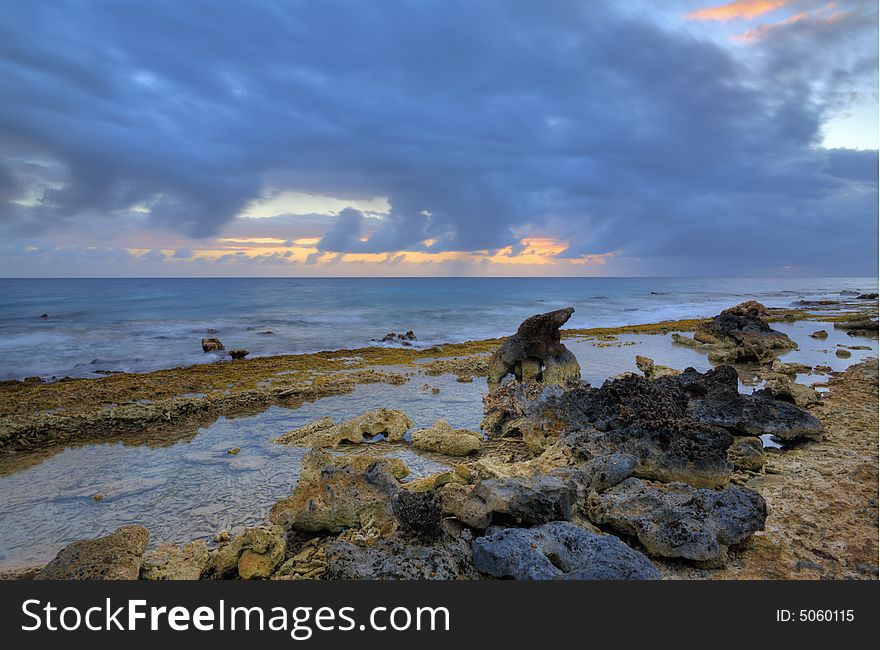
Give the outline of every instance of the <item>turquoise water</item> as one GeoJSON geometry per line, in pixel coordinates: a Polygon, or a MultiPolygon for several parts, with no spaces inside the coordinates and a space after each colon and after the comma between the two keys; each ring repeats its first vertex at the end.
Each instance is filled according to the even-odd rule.
{"type": "Polygon", "coordinates": [[[375,279],[216,278],[212,279],[0,279],[0,379],[29,377],[96,376],[96,371],[138,372],[217,360],[213,354],[202,354],[199,340],[213,330],[228,348],[247,348],[253,356],[363,347],[391,331],[417,333],[416,346],[508,335],[526,316],[569,305],[577,309],[568,326],[581,327],[622,325],[710,315],[745,299],[756,299],[770,306],[789,306],[802,299],[840,298],[841,290],[877,292],[877,278],[717,279],[631,278],[433,278],[375,279]]]}

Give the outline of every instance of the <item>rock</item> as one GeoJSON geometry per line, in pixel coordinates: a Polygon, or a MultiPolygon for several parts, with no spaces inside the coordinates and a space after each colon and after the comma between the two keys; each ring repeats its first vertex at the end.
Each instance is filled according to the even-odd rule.
{"type": "Polygon", "coordinates": [[[730,461],[736,469],[758,472],[763,468],[765,461],[765,456],[763,450],[763,445],[760,438],[749,436],[737,436],[731,445],[728,449],[728,457],[730,461]]]}
{"type": "Polygon", "coordinates": [[[432,544],[414,543],[411,539],[394,536],[386,539],[379,539],[367,546],[344,541],[336,541],[328,544],[326,554],[327,567],[325,579],[348,580],[446,580],[477,579],[479,575],[472,565],[469,539],[465,537],[432,544]]]}
{"type": "Polygon", "coordinates": [[[528,529],[509,528],[496,531],[473,542],[473,561],[478,570],[493,577],[523,580],[572,579],[585,580],[660,580],[660,573],[647,557],[626,545],[618,537],[590,532],[568,522],[552,522],[528,529]]]}
{"type": "Polygon", "coordinates": [[[853,354],[848,350],[842,348],[838,348],[835,352],[835,355],[839,358],[850,358],[853,354]]]}
{"type": "Polygon", "coordinates": [[[381,463],[388,472],[397,480],[402,480],[410,474],[410,470],[404,461],[400,458],[365,454],[335,456],[319,449],[313,449],[303,457],[300,473],[299,482],[310,482],[320,479],[322,469],[327,467],[346,468],[350,471],[356,473],[364,472],[372,463],[381,463]]]}
{"type": "Polygon", "coordinates": [[[619,533],[637,538],[651,556],[679,558],[715,565],[724,561],[728,547],[739,544],[755,532],[764,528],[766,517],[766,505],[762,496],[753,490],[737,486],[730,486],[721,490],[696,489],[681,483],[658,484],[634,478],[630,478],[600,494],[592,493],[587,500],[587,513],[590,519],[599,526],[607,526],[619,533]]]}
{"type": "Polygon", "coordinates": [[[808,386],[797,383],[787,376],[783,375],[778,377],[767,380],[763,388],[755,393],[767,396],[773,399],[781,400],[787,402],[803,407],[819,402],[819,397],[815,390],[812,386],[808,386]]]}
{"type": "Polygon", "coordinates": [[[226,453],[230,455],[238,455],[241,451],[240,447],[234,447],[229,449],[228,449],[226,453]]]}
{"type": "Polygon", "coordinates": [[[823,340],[828,338],[828,332],[825,330],[819,330],[810,334],[811,338],[823,340]]]}
{"type": "Polygon", "coordinates": [[[327,461],[328,455],[314,449],[303,460],[303,470],[299,482],[289,497],[276,503],[270,511],[270,521],[283,527],[316,532],[320,531],[339,532],[347,528],[361,528],[367,526],[391,530],[397,526],[392,509],[392,501],[402,489],[397,480],[391,472],[389,464],[383,461],[374,461],[362,469],[352,462],[340,463],[327,461]]]}
{"type": "Polygon", "coordinates": [[[812,370],[811,366],[805,364],[795,363],[787,363],[783,362],[776,358],[771,364],[770,368],[771,372],[787,375],[806,374],[811,374],[812,370]]]}
{"type": "Polygon", "coordinates": [[[668,367],[660,365],[656,365],[652,359],[637,354],[636,359],[636,364],[639,369],[649,381],[666,376],[680,375],[681,371],[668,367]]]}
{"type": "Polygon", "coordinates": [[[249,351],[245,349],[234,349],[229,351],[229,356],[234,360],[242,359],[246,357],[249,353],[249,351]]]}
{"type": "Polygon", "coordinates": [[[151,580],[198,580],[207,568],[210,556],[205,541],[193,541],[181,547],[172,543],[162,544],[145,556],[142,563],[141,578],[151,580]]]}
{"type": "Polygon", "coordinates": [[[415,430],[411,435],[412,444],[414,448],[426,451],[441,453],[452,456],[465,456],[480,449],[483,443],[483,437],[477,432],[466,429],[454,429],[446,420],[438,420],[430,428],[415,430]]]}
{"type": "MultiPolygon", "coordinates": [[[[693,340],[697,346],[709,350],[709,360],[715,363],[769,363],[783,350],[797,348],[796,344],[785,334],[772,329],[763,318],[770,313],[768,309],[756,301],[748,301],[723,311],[709,321],[700,324],[694,334],[693,340]]],[[[674,342],[690,344],[686,338],[679,335],[673,337],[674,342]]]]}
{"type": "Polygon", "coordinates": [[[382,408],[367,412],[337,425],[328,416],[272,439],[273,443],[304,447],[335,447],[345,442],[355,444],[360,444],[378,435],[385,435],[389,442],[401,441],[406,433],[412,426],[412,422],[406,414],[396,409],[382,408]]]}
{"type": "Polygon", "coordinates": [[[458,375],[455,380],[459,383],[472,383],[473,381],[473,376],[469,375],[458,375]]]}
{"type": "Polygon", "coordinates": [[[444,471],[416,479],[402,484],[403,488],[411,492],[424,492],[438,489],[444,485],[457,482],[464,482],[453,471],[444,471]]]}
{"type": "Polygon", "coordinates": [[[405,535],[409,535],[422,540],[431,540],[439,538],[442,532],[441,525],[442,517],[441,513],[440,496],[436,491],[413,491],[401,490],[392,501],[392,509],[400,524],[400,532],[405,535]]]}
{"type": "Polygon", "coordinates": [[[574,310],[572,307],[530,317],[521,324],[515,334],[504,341],[490,358],[488,378],[490,386],[499,384],[505,377],[512,374],[518,380],[526,380],[533,379],[547,384],[562,383],[568,380],[577,380],[580,376],[580,368],[576,358],[561,342],[560,327],[573,315],[574,310]]]}
{"type": "Polygon", "coordinates": [[[285,546],[284,531],[279,525],[251,527],[219,548],[211,557],[208,564],[207,572],[215,578],[231,578],[238,577],[246,579],[268,578],[283,559],[285,546]]]}
{"type": "Polygon", "coordinates": [[[149,533],[146,528],[138,525],[130,525],[119,528],[111,534],[94,539],[77,541],[67,546],[59,552],[55,558],[33,577],[37,580],[135,580],[139,577],[143,554],[149,540],[149,533]]]}
{"type": "Polygon", "coordinates": [[[47,320],[48,319],[48,315],[47,313],[43,313],[39,318],[43,320],[47,320]]]}
{"type": "Polygon", "coordinates": [[[201,345],[204,353],[224,350],[225,349],[221,341],[217,338],[211,337],[206,338],[201,338],[201,345]]]}
{"type": "Polygon", "coordinates": [[[818,418],[794,404],[770,398],[758,392],[752,395],[743,395],[738,392],[736,371],[731,366],[721,366],[702,374],[690,368],[678,378],[689,395],[686,412],[688,417],[704,423],[724,428],[736,435],[755,435],[772,434],[784,440],[801,438],[815,440],[822,440],[824,428],[818,418]]]}
{"type": "Polygon", "coordinates": [[[855,330],[865,330],[867,331],[872,330],[876,332],[878,329],[878,321],[870,319],[858,319],[854,320],[834,323],[834,329],[855,330]]]}
{"type": "Polygon", "coordinates": [[[571,479],[550,475],[539,475],[531,478],[503,478],[484,480],[472,487],[448,485],[442,492],[442,508],[444,513],[454,516],[463,523],[476,529],[486,529],[490,524],[528,526],[558,520],[566,520],[571,518],[577,495],[577,487],[571,479]]]}
{"type": "Polygon", "coordinates": [[[874,300],[878,299],[878,294],[876,293],[864,293],[857,296],[856,299],[861,300],[874,300]]]}

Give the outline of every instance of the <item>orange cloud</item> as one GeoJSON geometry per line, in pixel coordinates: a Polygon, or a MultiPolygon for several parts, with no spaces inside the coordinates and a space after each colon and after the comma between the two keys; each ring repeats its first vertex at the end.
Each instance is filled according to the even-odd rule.
{"type": "Polygon", "coordinates": [[[808,12],[802,12],[791,16],[781,21],[774,23],[763,24],[739,34],[735,34],[729,37],[733,40],[741,42],[754,42],[764,37],[772,31],[778,28],[787,26],[806,21],[813,24],[830,24],[835,22],[841,18],[844,12],[832,12],[837,3],[831,2],[812,13],[808,12]]]}
{"type": "Polygon", "coordinates": [[[687,15],[687,19],[705,21],[725,21],[737,19],[751,19],[776,10],[787,4],[789,0],[737,0],[724,5],[697,10],[687,15]]]}

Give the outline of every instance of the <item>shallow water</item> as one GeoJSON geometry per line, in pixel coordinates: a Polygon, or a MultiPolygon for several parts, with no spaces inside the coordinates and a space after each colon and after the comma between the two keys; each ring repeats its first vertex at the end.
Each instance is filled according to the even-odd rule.
{"type": "MultiPolygon", "coordinates": [[[[458,383],[452,375],[433,377],[417,375],[403,385],[370,384],[357,386],[352,393],[330,397],[292,409],[274,406],[256,415],[232,419],[221,418],[192,437],[159,447],[115,443],[69,448],[35,465],[0,478],[0,566],[25,566],[47,561],[68,542],[107,533],[126,523],[141,523],[151,531],[152,543],[210,538],[221,529],[235,530],[264,521],[272,504],[288,495],[296,483],[304,450],[270,444],[268,439],[327,414],[339,421],[382,406],[403,409],[419,428],[443,417],[456,427],[478,428],[482,413],[481,399],[486,390],[486,381],[477,377],[473,383],[458,383]],[[441,388],[437,395],[423,388],[424,383],[441,388]],[[231,447],[241,447],[239,455],[226,454],[231,447]],[[103,495],[101,502],[92,500],[95,494],[103,495]]],[[[670,335],[625,335],[609,347],[595,347],[595,341],[569,340],[565,342],[579,358],[584,379],[597,386],[609,377],[635,368],[636,353],[653,358],[656,363],[677,368],[691,366],[703,371],[710,367],[705,355],[690,348],[672,344],[670,335]]],[[[786,353],[781,359],[841,370],[869,356],[877,356],[878,342],[848,335],[825,325],[804,322],[773,325],[798,341],[800,349],[786,353]],[[851,359],[838,359],[834,354],[837,344],[870,346],[870,351],[853,350],[851,359]],[[818,342],[807,335],[820,327],[829,332],[829,339],[818,342]]],[[[416,453],[408,446],[383,444],[375,450],[404,459],[416,477],[442,470],[455,460],[416,453]]],[[[823,381],[826,376],[802,375],[801,382],[823,381]]],[[[346,449],[360,454],[371,450],[367,444],[346,449]]],[[[748,393],[759,387],[742,385],[741,390],[748,393]]]]}
{"type": "Polygon", "coordinates": [[[840,299],[842,290],[877,292],[877,278],[755,278],[733,279],[629,278],[355,278],[343,279],[251,278],[151,279],[0,279],[0,378],[94,376],[100,371],[136,372],[215,361],[217,356],[201,352],[200,338],[217,335],[228,348],[246,348],[252,356],[364,347],[389,332],[415,330],[417,347],[507,335],[529,315],[571,305],[576,309],[568,327],[615,326],[712,315],[729,306],[753,298],[773,307],[790,307],[799,300],[840,299]]]}

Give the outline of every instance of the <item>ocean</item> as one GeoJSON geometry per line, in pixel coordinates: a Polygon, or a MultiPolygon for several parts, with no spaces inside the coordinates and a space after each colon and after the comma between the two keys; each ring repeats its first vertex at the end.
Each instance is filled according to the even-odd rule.
{"type": "Polygon", "coordinates": [[[772,307],[788,307],[800,300],[839,298],[842,291],[877,292],[878,278],[308,278],[155,278],[147,279],[0,279],[0,379],[98,376],[109,371],[141,372],[213,361],[218,357],[201,352],[200,338],[217,335],[228,349],[245,347],[252,356],[299,353],[387,344],[376,342],[388,332],[415,332],[415,347],[508,335],[529,315],[571,305],[576,310],[567,327],[614,326],[711,315],[738,302],[753,298],[772,307]]]}

